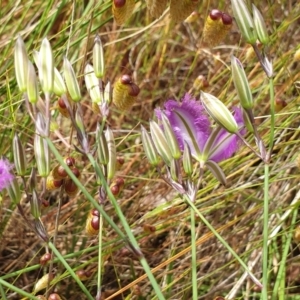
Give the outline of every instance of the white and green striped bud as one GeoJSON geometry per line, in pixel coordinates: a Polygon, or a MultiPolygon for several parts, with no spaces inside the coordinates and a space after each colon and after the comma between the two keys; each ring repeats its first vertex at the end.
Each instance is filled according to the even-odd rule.
{"type": "Polygon", "coordinates": [[[29,60],[28,63],[28,72],[27,91],[27,96],[30,103],[35,104],[37,103],[39,97],[38,84],[36,75],[35,70],[33,65],[29,60]]]}
{"type": "Polygon", "coordinates": [[[81,99],[81,94],[78,82],[73,68],[71,64],[67,58],[65,56],[63,64],[63,71],[66,84],[67,88],[71,98],[74,102],[79,102],[81,99]]]}
{"type": "Polygon", "coordinates": [[[174,182],[178,182],[179,178],[180,171],[179,168],[177,161],[174,159],[172,159],[170,167],[170,173],[171,177],[174,182]]]}
{"type": "Polygon", "coordinates": [[[219,182],[225,186],[226,186],[226,177],[223,171],[217,163],[211,160],[207,160],[205,164],[208,169],[209,169],[219,182]]]}
{"type": "Polygon", "coordinates": [[[166,139],[168,143],[174,159],[178,159],[181,157],[181,153],[178,142],[176,138],[173,130],[169,121],[166,116],[162,113],[161,115],[163,128],[166,139]]]}
{"type": "Polygon", "coordinates": [[[23,41],[21,37],[19,36],[16,41],[14,55],[14,61],[16,78],[18,86],[21,92],[26,92],[27,90],[27,86],[28,66],[28,57],[24,42],[23,41]]]}
{"type": "Polygon", "coordinates": [[[60,73],[57,69],[58,68],[54,68],[54,80],[53,91],[55,95],[60,96],[61,96],[67,93],[67,91],[65,83],[60,73]]]}
{"type": "Polygon", "coordinates": [[[111,179],[114,177],[116,170],[116,165],[117,161],[116,156],[116,148],[113,134],[112,130],[108,127],[105,132],[105,136],[107,143],[109,156],[109,160],[107,166],[107,179],[111,179]]]}
{"type": "Polygon", "coordinates": [[[189,147],[187,143],[185,141],[184,143],[183,160],[182,159],[183,164],[183,168],[187,176],[191,176],[193,172],[193,165],[191,152],[189,147]]]}
{"type": "Polygon", "coordinates": [[[45,135],[45,121],[43,117],[39,112],[37,115],[36,125],[36,129],[34,141],[34,148],[35,158],[39,175],[42,177],[46,177],[49,175],[50,171],[50,154],[49,147],[47,142],[41,135],[41,134],[45,135]]]}
{"type": "Polygon", "coordinates": [[[255,27],[258,37],[259,41],[264,45],[267,45],[269,42],[269,37],[264,19],[262,15],[255,5],[253,3],[252,5],[253,16],[254,26],[255,27]]]}
{"type": "Polygon", "coordinates": [[[27,164],[24,148],[19,137],[17,133],[15,133],[13,140],[13,146],[14,164],[15,168],[18,175],[23,176],[26,174],[27,164]]]}
{"type": "Polygon", "coordinates": [[[231,57],[231,65],[233,81],[241,103],[241,106],[245,109],[252,109],[254,105],[253,100],[252,93],[246,76],[245,72],[241,63],[236,57],[232,56],[231,57]]]}
{"type": "Polygon", "coordinates": [[[35,189],[32,190],[32,195],[30,201],[30,203],[31,213],[34,218],[34,219],[38,219],[41,215],[41,205],[39,200],[38,195],[35,189]]]}
{"type": "Polygon", "coordinates": [[[99,84],[99,80],[96,76],[93,67],[89,64],[87,64],[84,71],[85,75],[84,74],[86,86],[92,100],[92,102],[99,104],[101,101],[101,96],[99,84]]]}
{"type": "Polygon", "coordinates": [[[141,134],[142,142],[144,149],[146,155],[149,162],[152,166],[157,166],[159,162],[159,157],[157,153],[156,149],[152,140],[149,134],[143,126],[141,126],[141,134]]]}
{"type": "Polygon", "coordinates": [[[219,99],[212,95],[207,93],[201,92],[201,99],[204,106],[208,113],[215,121],[217,123],[230,133],[236,133],[238,130],[238,125],[236,121],[233,116],[228,109],[219,99]]]}
{"type": "Polygon", "coordinates": [[[169,166],[171,165],[171,161],[173,160],[172,153],[165,136],[164,133],[160,127],[156,122],[152,121],[150,121],[150,131],[152,139],[157,150],[157,151],[162,158],[165,163],[169,166]]]}
{"type": "Polygon", "coordinates": [[[108,79],[108,81],[105,87],[103,94],[103,102],[107,104],[108,106],[112,101],[112,86],[110,81],[108,79]]]}
{"type": "Polygon", "coordinates": [[[252,44],[252,45],[256,43],[257,38],[257,34],[255,29],[253,20],[248,8],[244,0],[231,0],[233,13],[234,17],[239,29],[240,29],[242,35],[246,41],[247,43],[252,44]]]}
{"type": "Polygon", "coordinates": [[[95,42],[93,49],[93,65],[95,73],[95,76],[100,79],[102,79],[104,76],[104,70],[105,66],[104,59],[104,53],[102,43],[100,38],[99,35],[96,35],[95,39],[94,43],[95,42]]]}
{"type": "Polygon", "coordinates": [[[42,79],[41,84],[42,90],[46,93],[50,93],[53,91],[54,73],[54,62],[52,50],[50,43],[47,38],[44,38],[42,42],[39,54],[39,61],[40,65],[39,72],[41,72],[41,76],[40,78],[42,79]]]}
{"type": "Polygon", "coordinates": [[[10,198],[14,204],[19,204],[21,200],[21,194],[19,184],[16,178],[15,178],[9,183],[11,184],[7,187],[7,191],[8,193],[10,198]]]}

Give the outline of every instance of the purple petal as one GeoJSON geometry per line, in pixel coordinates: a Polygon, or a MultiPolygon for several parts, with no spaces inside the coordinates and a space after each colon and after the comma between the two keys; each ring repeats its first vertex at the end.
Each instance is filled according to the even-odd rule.
{"type": "MultiPolygon", "coordinates": [[[[237,151],[241,144],[241,139],[234,134],[229,134],[226,130],[222,129],[217,136],[210,152],[209,159],[210,159],[216,162],[219,162],[226,159],[230,157],[237,151]]],[[[236,107],[234,109],[234,117],[240,129],[239,131],[241,135],[244,135],[246,131],[244,128],[244,124],[243,119],[242,110],[236,107]]]]}
{"type": "MultiPolygon", "coordinates": [[[[184,147],[184,140],[188,144],[191,150],[191,154],[195,156],[196,152],[195,145],[202,151],[208,137],[210,133],[210,122],[200,101],[196,101],[196,99],[191,97],[187,92],[183,98],[181,103],[174,100],[169,100],[165,103],[164,107],[165,107],[164,113],[168,118],[170,123],[173,128],[174,132],[179,144],[181,151],[184,147]]],[[[156,114],[159,119],[160,117],[160,111],[156,109],[156,114]]]]}
{"type": "Polygon", "coordinates": [[[9,186],[14,177],[15,176],[11,174],[10,171],[13,167],[13,165],[9,163],[9,161],[5,159],[0,159],[0,191],[9,186]]]}

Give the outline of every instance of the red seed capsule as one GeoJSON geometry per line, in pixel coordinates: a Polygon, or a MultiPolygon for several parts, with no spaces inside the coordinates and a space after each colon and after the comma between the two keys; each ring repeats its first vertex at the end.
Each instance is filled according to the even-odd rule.
{"type": "Polygon", "coordinates": [[[113,3],[114,1],[114,6],[117,8],[121,8],[122,7],[126,4],[126,0],[114,0],[113,3]]]}
{"type": "Polygon", "coordinates": [[[49,295],[48,300],[61,300],[62,299],[57,293],[53,293],[49,295]]]}
{"type": "Polygon", "coordinates": [[[128,88],[128,94],[133,97],[139,96],[138,95],[140,91],[140,89],[136,84],[132,83],[128,88]]]}
{"type": "Polygon", "coordinates": [[[69,178],[68,177],[65,181],[65,183],[64,188],[66,193],[70,196],[71,196],[71,197],[76,195],[78,191],[78,188],[76,184],[69,178]]]}
{"type": "Polygon", "coordinates": [[[96,209],[92,209],[89,213],[87,217],[86,224],[86,225],[85,229],[88,236],[93,236],[98,235],[100,225],[99,220],[99,213],[96,209]]]}
{"type": "Polygon", "coordinates": [[[131,84],[132,82],[131,76],[126,74],[121,76],[120,81],[122,84],[131,84]]]}
{"type": "Polygon", "coordinates": [[[222,12],[217,9],[213,9],[210,13],[209,15],[212,20],[217,20],[221,18],[222,16],[222,12]]]}
{"type": "Polygon", "coordinates": [[[47,264],[48,262],[49,261],[50,261],[52,257],[50,253],[45,253],[40,259],[40,264],[43,266],[47,264]]]}
{"type": "Polygon", "coordinates": [[[80,176],[80,172],[77,168],[73,167],[75,168],[71,168],[72,173],[77,177],[75,178],[79,178],[80,176]]]}
{"type": "Polygon", "coordinates": [[[58,180],[66,178],[68,175],[65,169],[60,165],[59,165],[55,167],[54,168],[52,171],[52,175],[56,181],[57,180],[58,180]]]}
{"type": "Polygon", "coordinates": [[[225,13],[223,13],[222,16],[222,21],[224,25],[232,25],[232,21],[233,21],[231,16],[225,13]]]}
{"type": "Polygon", "coordinates": [[[75,166],[75,158],[70,156],[64,158],[64,162],[65,162],[67,166],[72,167],[70,166],[75,166]]]}

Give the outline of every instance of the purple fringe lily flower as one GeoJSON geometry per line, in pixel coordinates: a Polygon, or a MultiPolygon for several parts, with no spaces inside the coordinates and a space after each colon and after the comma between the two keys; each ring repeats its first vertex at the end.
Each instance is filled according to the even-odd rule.
{"type": "MultiPolygon", "coordinates": [[[[206,114],[204,106],[187,92],[180,103],[174,100],[168,100],[164,105],[165,109],[156,109],[156,114],[159,120],[162,113],[167,117],[172,127],[181,150],[183,151],[185,141],[189,147],[193,157],[200,162],[205,162],[209,160],[216,162],[219,162],[232,156],[235,151],[239,148],[240,142],[239,138],[234,134],[230,134],[224,129],[220,127],[212,131],[211,128],[210,120],[206,114]]],[[[240,129],[240,135],[245,133],[243,118],[241,109],[234,107],[234,117],[240,129]]]]}
{"type": "Polygon", "coordinates": [[[6,159],[0,159],[0,191],[4,190],[3,189],[8,187],[14,178],[14,175],[10,173],[11,169],[13,168],[13,164],[9,163],[10,162],[6,159]]]}

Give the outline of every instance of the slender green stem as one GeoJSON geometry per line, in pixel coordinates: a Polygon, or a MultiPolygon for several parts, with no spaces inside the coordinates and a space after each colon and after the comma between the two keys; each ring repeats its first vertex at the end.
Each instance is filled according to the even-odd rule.
{"type": "Polygon", "coordinates": [[[185,198],[188,203],[192,208],[197,215],[199,216],[202,221],[216,237],[222,244],[240,264],[247,272],[253,281],[258,287],[262,287],[262,285],[260,282],[248,268],[247,266],[242,260],[228,244],[222,237],[207,220],[199,211],[193,202],[187,197],[185,197],[185,198]]]}
{"type": "Polygon", "coordinates": [[[264,198],[263,225],[263,252],[262,257],[263,279],[262,281],[263,285],[262,294],[262,298],[263,300],[267,300],[268,298],[268,238],[269,230],[268,232],[269,214],[269,165],[265,163],[264,174],[264,198]]]}
{"type": "MultiPolygon", "coordinates": [[[[100,299],[101,290],[101,286],[102,270],[102,242],[103,224],[103,218],[101,214],[100,213],[99,220],[99,228],[98,245],[98,266],[97,283],[97,296],[98,294],[100,299]]],[[[102,205],[101,206],[102,208],[102,205]]]]}
{"type": "Polygon", "coordinates": [[[190,214],[191,220],[191,246],[192,266],[192,286],[193,296],[193,300],[198,300],[198,296],[197,279],[197,257],[196,244],[196,240],[195,223],[196,225],[195,218],[195,213],[193,208],[191,207],[190,206],[190,210],[191,216],[190,214]]]}
{"type": "Polygon", "coordinates": [[[72,277],[77,283],[81,289],[84,293],[87,298],[87,299],[91,300],[95,300],[94,299],[83,283],[81,281],[79,278],[60,253],[55,247],[52,242],[49,242],[48,245],[49,247],[52,251],[58,258],[59,260],[64,266],[72,277]]]}
{"type": "Polygon", "coordinates": [[[2,298],[0,299],[4,300],[7,300],[7,298],[4,290],[2,284],[0,284],[0,294],[2,298]]]}
{"type": "Polygon", "coordinates": [[[274,83],[273,78],[271,78],[269,79],[270,95],[270,112],[271,116],[270,125],[270,130],[269,137],[270,135],[269,146],[269,159],[271,156],[272,150],[274,145],[274,141],[275,125],[275,102],[274,87],[274,83]]]}
{"type": "Polygon", "coordinates": [[[21,295],[30,299],[37,300],[38,300],[38,298],[31,294],[30,294],[7,282],[0,277],[0,285],[4,286],[17,293],[20,295],[21,295]]]}
{"type": "Polygon", "coordinates": [[[294,231],[292,230],[294,226],[297,219],[298,211],[298,207],[294,209],[291,223],[291,227],[289,231],[288,235],[286,239],[282,244],[284,248],[283,249],[282,257],[280,262],[279,269],[277,275],[276,281],[274,285],[272,296],[271,300],[275,299],[284,300],[285,298],[285,288],[284,290],[286,279],[285,277],[286,263],[289,252],[294,231]]]}

